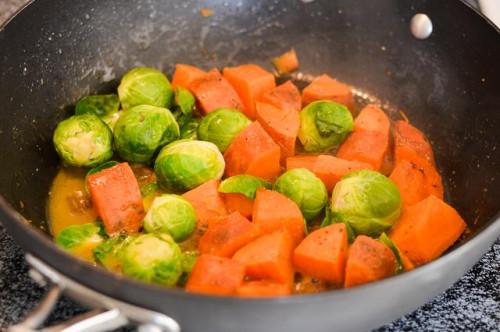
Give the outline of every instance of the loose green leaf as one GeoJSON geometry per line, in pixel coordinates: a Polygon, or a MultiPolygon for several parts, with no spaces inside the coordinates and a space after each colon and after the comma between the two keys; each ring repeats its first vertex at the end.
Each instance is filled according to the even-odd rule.
{"type": "Polygon", "coordinates": [[[396,258],[396,271],[395,271],[397,274],[403,272],[404,270],[400,253],[399,249],[397,247],[391,239],[387,236],[385,232],[384,232],[379,236],[378,240],[384,244],[391,249],[391,250],[394,254],[396,258]]]}
{"type": "Polygon", "coordinates": [[[75,114],[79,115],[82,114],[91,113],[96,115],[101,118],[108,115],[118,112],[120,104],[118,96],[114,94],[107,95],[95,95],[87,96],[79,100],[75,108],[75,114]]]}
{"type": "Polygon", "coordinates": [[[183,123],[183,124],[180,128],[180,139],[184,139],[197,140],[198,138],[197,131],[200,121],[198,118],[192,118],[188,121],[183,123]]]}
{"type": "Polygon", "coordinates": [[[158,190],[158,186],[157,183],[153,182],[142,186],[143,187],[140,187],[141,196],[144,197],[146,197],[151,194],[157,191],[158,190]]]}
{"type": "Polygon", "coordinates": [[[219,186],[218,191],[224,193],[239,193],[244,195],[251,200],[255,199],[256,191],[259,188],[263,187],[267,189],[272,189],[272,184],[266,181],[254,176],[248,175],[237,175],[228,178],[222,181],[219,186]]]}
{"type": "Polygon", "coordinates": [[[98,165],[98,166],[91,169],[87,172],[86,177],[88,177],[88,176],[99,172],[105,169],[110,168],[119,164],[117,161],[109,161],[98,165]]]}
{"type": "Polygon", "coordinates": [[[195,107],[195,99],[194,97],[189,90],[186,89],[179,86],[175,88],[175,94],[174,101],[175,99],[175,104],[179,109],[181,112],[183,114],[190,117],[192,115],[194,107],[195,107]]]}

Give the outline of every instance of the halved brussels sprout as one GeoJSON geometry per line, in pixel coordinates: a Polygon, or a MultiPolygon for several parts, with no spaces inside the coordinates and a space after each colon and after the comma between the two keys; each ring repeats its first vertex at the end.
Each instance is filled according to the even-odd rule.
{"type": "Polygon", "coordinates": [[[190,202],[185,199],[181,196],[172,194],[165,194],[155,198],[151,206],[144,219],[144,228],[146,232],[164,232],[170,234],[175,241],[181,241],[187,238],[192,233],[196,226],[196,214],[194,209],[190,202]]]}
{"type": "Polygon", "coordinates": [[[91,167],[102,163],[110,159],[112,155],[112,142],[113,138],[110,129],[94,114],[81,114],[72,116],[60,122],[56,127],[53,138],[53,143],[58,154],[65,163],[74,166],[80,166],[91,167]]]}
{"type": "Polygon", "coordinates": [[[119,235],[107,239],[103,242],[93,249],[93,255],[96,262],[104,267],[109,270],[117,272],[121,271],[121,264],[120,260],[118,256],[120,250],[131,238],[125,235],[119,235]]]}
{"type": "Polygon", "coordinates": [[[123,273],[128,276],[142,281],[155,283],[167,286],[172,286],[176,284],[182,273],[182,257],[180,248],[168,234],[164,233],[149,233],[134,237],[119,251],[119,257],[123,273]]]}
{"type": "Polygon", "coordinates": [[[399,249],[397,247],[391,239],[387,236],[385,232],[384,232],[379,236],[378,240],[387,246],[394,254],[396,258],[396,266],[395,273],[397,274],[403,272],[404,270],[400,253],[399,249]]]}
{"type": "Polygon", "coordinates": [[[333,101],[320,100],[311,103],[300,112],[300,127],[298,137],[305,150],[309,152],[318,152],[327,150],[340,144],[353,129],[353,118],[349,110],[344,106],[333,101]]]}
{"type": "Polygon", "coordinates": [[[179,140],[164,147],[160,152],[155,162],[155,171],[159,185],[168,191],[185,191],[198,186],[210,180],[220,179],[224,173],[225,163],[223,156],[213,143],[194,140],[179,140]]]}
{"type": "Polygon", "coordinates": [[[229,146],[233,140],[244,128],[248,126],[251,122],[243,113],[235,109],[221,108],[210,113],[202,119],[198,127],[198,138],[202,140],[212,142],[218,147],[221,152],[224,152],[229,146]]]}
{"type": "Polygon", "coordinates": [[[185,121],[183,125],[180,128],[180,138],[182,139],[197,140],[198,138],[197,131],[200,121],[198,118],[192,118],[187,121],[185,121]]]}
{"type": "Polygon", "coordinates": [[[118,153],[124,160],[131,162],[146,163],[150,161],[158,149],[168,143],[177,139],[180,133],[178,125],[169,109],[147,105],[139,105],[125,111],[117,122],[114,131],[115,146],[118,153]]]}
{"type": "Polygon", "coordinates": [[[401,209],[401,202],[399,190],[393,182],[382,174],[375,171],[367,170],[361,170],[349,174],[343,177],[335,186],[332,194],[331,211],[334,219],[350,224],[357,234],[363,234],[376,237],[389,228],[399,218],[401,209]]]}
{"type": "Polygon", "coordinates": [[[245,195],[248,199],[255,199],[257,189],[263,187],[267,189],[271,189],[272,187],[271,183],[257,177],[249,175],[237,175],[228,178],[222,181],[218,187],[218,191],[224,193],[237,193],[245,195]]]}
{"type": "Polygon", "coordinates": [[[87,223],[85,224],[72,225],[65,228],[57,235],[55,241],[57,245],[67,251],[77,255],[90,261],[92,260],[92,250],[104,241],[101,228],[97,225],[93,223],[87,223]]]}
{"type": "Polygon", "coordinates": [[[303,216],[307,221],[311,221],[319,215],[326,204],[328,200],[328,195],[327,190],[323,182],[309,170],[302,168],[295,168],[284,173],[278,178],[274,184],[274,189],[296,202],[302,212],[303,216]]]}
{"type": "Polygon", "coordinates": [[[118,93],[123,109],[126,110],[138,105],[148,105],[168,108],[171,106],[174,93],[169,81],[165,75],[160,71],[152,68],[139,67],[131,70],[124,75],[118,88],[118,93]]]}

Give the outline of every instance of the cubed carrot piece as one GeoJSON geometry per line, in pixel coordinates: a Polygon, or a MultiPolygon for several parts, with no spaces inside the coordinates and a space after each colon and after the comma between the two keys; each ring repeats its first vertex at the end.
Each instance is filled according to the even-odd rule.
{"type": "Polygon", "coordinates": [[[424,134],[418,129],[407,122],[400,120],[394,124],[394,159],[396,163],[403,159],[414,163],[418,165],[422,164],[422,161],[426,161],[433,166],[435,165],[433,152],[430,144],[424,134]]]}
{"type": "Polygon", "coordinates": [[[141,227],[145,212],[139,186],[133,172],[128,163],[121,163],[112,167],[103,170],[87,177],[87,185],[91,196],[92,204],[103,221],[105,228],[107,234],[111,236],[120,233],[125,232],[130,234],[138,232],[141,227]]]}
{"type": "Polygon", "coordinates": [[[178,86],[184,87],[189,90],[192,82],[204,76],[206,72],[194,66],[185,64],[176,64],[175,69],[172,80],[172,86],[174,89],[178,86]]]}
{"type": "Polygon", "coordinates": [[[287,197],[275,191],[259,188],[256,193],[256,198],[254,202],[253,218],[253,222],[258,225],[263,233],[269,233],[278,230],[285,230],[291,235],[297,245],[303,239],[305,228],[305,222],[302,214],[296,203],[287,197]]]}
{"type": "Polygon", "coordinates": [[[466,224],[455,209],[437,197],[432,195],[416,204],[405,208],[402,216],[391,231],[389,236],[403,254],[406,256],[417,266],[433,260],[445,252],[449,247],[455,243],[466,228],[466,224]]]}
{"type": "Polygon", "coordinates": [[[263,235],[240,249],[233,255],[233,260],[245,265],[245,275],[256,278],[270,279],[282,283],[290,284],[293,282],[292,253],[294,246],[292,238],[287,232],[279,231],[263,235]]]}
{"type": "Polygon", "coordinates": [[[302,101],[300,92],[298,88],[289,80],[284,83],[278,86],[271,90],[266,92],[260,97],[259,101],[270,104],[284,111],[300,111],[302,107],[302,101]]]}
{"type": "Polygon", "coordinates": [[[237,289],[242,285],[245,274],[245,266],[238,262],[227,258],[204,254],[199,256],[193,268],[185,288],[187,292],[208,294],[215,295],[231,295],[235,294],[237,289]]]}
{"type": "Polygon", "coordinates": [[[348,240],[346,226],[342,223],[338,223],[316,230],[311,233],[295,248],[293,256],[293,264],[296,270],[306,275],[332,282],[342,286],[344,279],[344,272],[348,246],[348,240]]]}
{"type": "Polygon", "coordinates": [[[319,155],[314,166],[312,172],[322,180],[326,187],[328,191],[332,191],[336,183],[344,176],[354,171],[366,169],[374,169],[369,163],[354,161],[346,160],[329,155],[319,155]]]}
{"type": "Polygon", "coordinates": [[[294,110],[287,110],[289,111],[282,110],[270,104],[258,102],[256,104],[256,117],[264,129],[279,146],[281,150],[281,157],[283,161],[288,157],[295,155],[295,149],[296,141],[300,126],[300,117],[298,112],[294,110]]]}
{"type": "Polygon", "coordinates": [[[354,122],[354,126],[355,130],[376,131],[386,135],[390,135],[390,120],[384,111],[377,106],[372,104],[369,104],[362,109],[359,114],[356,118],[354,122]]]}
{"type": "Polygon", "coordinates": [[[272,63],[280,75],[281,74],[286,74],[295,71],[299,66],[299,61],[296,53],[294,49],[293,48],[288,51],[284,53],[279,56],[272,59],[272,63]]]}
{"type": "Polygon", "coordinates": [[[389,136],[376,131],[354,130],[341,145],[337,153],[337,157],[342,159],[370,164],[374,170],[380,171],[389,148],[389,136]]]}
{"type": "Polygon", "coordinates": [[[222,193],[226,208],[229,213],[235,212],[239,212],[243,216],[246,218],[251,218],[253,210],[253,203],[254,201],[248,198],[244,195],[239,193],[222,193]]]}
{"type": "Polygon", "coordinates": [[[289,170],[297,168],[305,168],[311,171],[312,172],[314,171],[314,167],[316,163],[319,156],[320,155],[297,155],[292,157],[288,157],[286,160],[286,169],[289,170]]]}
{"type": "Polygon", "coordinates": [[[345,277],[344,286],[347,288],[367,283],[385,278],[391,276],[395,273],[396,265],[396,259],[394,254],[391,249],[384,244],[370,237],[363,235],[359,235],[355,240],[349,249],[346,264],[345,277]]]}
{"type": "Polygon", "coordinates": [[[354,103],[351,87],[334,79],[327,75],[321,75],[312,81],[302,92],[302,102],[304,106],[316,100],[331,100],[344,105],[352,112],[354,103]]]}
{"type": "Polygon", "coordinates": [[[258,227],[236,211],[215,223],[211,223],[208,228],[199,241],[198,246],[200,253],[204,254],[208,254],[225,257],[230,257],[239,249],[259,236],[260,234],[258,227]]]}
{"type": "Polygon", "coordinates": [[[207,73],[190,83],[190,89],[196,98],[201,109],[205,115],[219,108],[230,108],[237,109],[241,111],[244,111],[243,103],[235,90],[232,86],[221,74],[217,69],[212,69],[207,73]]]}
{"type": "Polygon", "coordinates": [[[211,180],[181,195],[192,204],[196,213],[198,227],[206,228],[212,221],[225,217],[228,214],[222,197],[218,190],[219,181],[215,180],[211,180]]]}
{"type": "Polygon", "coordinates": [[[282,296],[286,296],[291,294],[291,288],[289,284],[283,283],[278,283],[273,281],[265,280],[256,280],[252,281],[248,281],[243,283],[236,291],[237,295],[244,297],[263,297],[282,296]]]}
{"type": "Polygon", "coordinates": [[[271,181],[280,174],[280,148],[272,139],[262,127],[258,121],[255,121],[240,132],[225,152],[224,156],[226,163],[226,175],[231,176],[241,174],[247,174],[256,176],[271,181]]]}
{"type": "Polygon", "coordinates": [[[243,102],[245,114],[251,119],[255,119],[255,103],[261,96],[265,92],[275,88],[275,80],[273,74],[254,64],[246,64],[234,67],[224,67],[223,74],[225,78],[234,88],[243,102]]]}

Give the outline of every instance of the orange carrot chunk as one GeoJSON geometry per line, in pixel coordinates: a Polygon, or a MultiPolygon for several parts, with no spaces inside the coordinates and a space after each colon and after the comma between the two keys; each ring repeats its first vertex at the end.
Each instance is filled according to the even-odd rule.
{"type": "Polygon", "coordinates": [[[217,69],[212,69],[207,73],[190,83],[190,88],[197,100],[204,114],[211,112],[219,108],[232,108],[244,111],[243,103],[235,90],[229,83],[220,73],[217,69]]]}
{"type": "Polygon", "coordinates": [[[302,102],[304,106],[316,100],[331,100],[344,105],[352,112],[354,103],[351,87],[334,79],[327,75],[321,75],[312,81],[302,92],[302,102]]]}
{"type": "Polygon", "coordinates": [[[222,193],[226,208],[229,213],[235,212],[239,212],[243,216],[246,218],[251,218],[253,210],[253,200],[249,199],[245,195],[238,193],[222,193]]]}
{"type": "Polygon", "coordinates": [[[389,277],[395,273],[396,265],[396,259],[394,254],[391,249],[384,244],[374,239],[364,235],[359,235],[349,249],[346,265],[344,286],[347,288],[367,283],[389,277]]]}
{"type": "Polygon", "coordinates": [[[176,64],[175,69],[172,80],[172,86],[174,89],[178,86],[185,87],[183,88],[190,89],[191,83],[200,78],[204,76],[206,72],[196,67],[190,65],[184,64],[176,64]]]}
{"type": "Polygon", "coordinates": [[[246,64],[235,67],[226,67],[223,71],[224,78],[233,86],[244,104],[244,113],[251,119],[255,119],[255,101],[265,92],[275,88],[275,80],[273,75],[259,66],[254,64],[246,64]]]}
{"type": "Polygon", "coordinates": [[[270,104],[284,111],[300,111],[302,107],[302,103],[301,96],[299,89],[289,80],[271,90],[264,93],[259,100],[259,101],[270,104]]]}
{"type": "Polygon", "coordinates": [[[389,136],[376,131],[372,131],[354,130],[341,145],[337,153],[338,158],[370,164],[374,170],[379,171],[382,167],[386,155],[389,147],[389,136]]]}
{"type": "Polygon", "coordinates": [[[287,232],[279,231],[264,235],[249,243],[237,251],[233,256],[233,260],[239,262],[245,266],[246,275],[252,277],[257,278],[270,279],[282,283],[291,284],[293,280],[293,271],[291,259],[294,246],[292,238],[287,232]]]}
{"type": "Polygon", "coordinates": [[[306,275],[325,280],[341,285],[343,284],[344,278],[345,261],[348,247],[348,240],[346,226],[342,223],[337,223],[314,231],[305,238],[294,251],[293,258],[293,264],[296,270],[306,275]]]}
{"type": "Polygon", "coordinates": [[[219,181],[215,180],[211,180],[181,195],[192,204],[195,210],[197,218],[198,227],[207,227],[211,222],[227,215],[227,211],[223,200],[218,190],[219,181]]]}
{"type": "Polygon", "coordinates": [[[376,131],[386,135],[390,135],[390,122],[389,118],[384,111],[377,106],[372,104],[369,104],[362,109],[359,114],[356,118],[354,124],[355,130],[376,131]]]}
{"type": "Polygon", "coordinates": [[[117,165],[88,176],[87,181],[87,185],[91,196],[92,204],[103,221],[105,228],[107,234],[111,236],[121,232],[132,233],[137,233],[142,226],[142,222],[145,212],[139,186],[133,172],[128,163],[121,163],[117,165]]]}
{"type": "Polygon", "coordinates": [[[299,68],[299,61],[295,51],[293,48],[288,51],[284,53],[279,56],[272,59],[272,63],[278,72],[280,74],[284,74],[289,73],[299,68]]]}
{"type": "Polygon", "coordinates": [[[230,295],[235,294],[237,289],[242,285],[244,277],[245,269],[244,265],[228,258],[209,255],[204,254],[199,256],[193,268],[187,283],[186,286],[186,291],[190,292],[217,295],[230,295]]]}
{"type": "Polygon", "coordinates": [[[445,252],[452,244],[456,242],[467,226],[456,210],[435,196],[431,195],[417,204],[407,207],[404,211],[402,216],[393,228],[389,236],[403,254],[406,256],[417,266],[433,260],[445,252]]]}
{"type": "Polygon", "coordinates": [[[297,168],[305,168],[311,171],[312,172],[314,172],[314,167],[316,163],[319,156],[320,155],[296,155],[298,156],[288,157],[286,160],[286,169],[289,170],[297,168]]]}
{"type": "Polygon", "coordinates": [[[226,175],[231,176],[239,174],[247,174],[256,176],[268,180],[273,180],[280,172],[280,148],[272,139],[261,126],[259,122],[255,121],[240,132],[225,152],[224,156],[226,163],[226,175]]]}
{"type": "Polygon", "coordinates": [[[237,295],[245,297],[262,297],[279,296],[283,296],[290,295],[291,293],[290,285],[283,283],[278,283],[273,281],[265,280],[257,280],[253,281],[248,281],[243,283],[236,291],[237,295]]]}
{"type": "Polygon", "coordinates": [[[295,155],[295,146],[300,124],[300,117],[298,112],[294,110],[287,110],[289,111],[282,110],[270,104],[258,102],[256,104],[256,117],[262,126],[275,142],[280,146],[282,159],[295,155]]]}
{"type": "Polygon", "coordinates": [[[259,234],[258,227],[236,211],[215,223],[211,223],[208,228],[199,241],[198,246],[200,253],[204,254],[208,254],[225,257],[230,257],[239,249],[256,238],[259,234]]]}
{"type": "Polygon", "coordinates": [[[394,159],[396,163],[401,160],[405,160],[413,162],[418,165],[422,164],[423,159],[434,166],[435,164],[432,148],[428,141],[422,132],[407,122],[400,120],[394,124],[394,159]]]}
{"type": "Polygon", "coordinates": [[[303,239],[304,235],[305,222],[302,214],[296,203],[287,197],[275,191],[259,188],[256,193],[256,198],[254,202],[253,218],[253,222],[258,225],[263,233],[269,233],[278,230],[285,230],[291,235],[297,245],[303,239]]]}
{"type": "Polygon", "coordinates": [[[332,191],[336,183],[344,176],[354,171],[365,169],[372,169],[373,167],[368,163],[353,161],[346,160],[332,156],[328,155],[320,155],[317,159],[312,171],[317,176],[323,181],[328,191],[332,191]]]}
{"type": "Polygon", "coordinates": [[[399,254],[401,261],[401,263],[404,269],[404,271],[410,271],[414,269],[415,268],[415,264],[404,254],[400,251],[399,250],[399,254]]]}
{"type": "Polygon", "coordinates": [[[405,205],[412,205],[417,203],[432,194],[442,199],[442,195],[438,191],[433,189],[433,181],[435,180],[436,172],[434,169],[425,169],[409,161],[401,160],[395,166],[389,178],[395,183],[399,190],[402,199],[405,205]]]}

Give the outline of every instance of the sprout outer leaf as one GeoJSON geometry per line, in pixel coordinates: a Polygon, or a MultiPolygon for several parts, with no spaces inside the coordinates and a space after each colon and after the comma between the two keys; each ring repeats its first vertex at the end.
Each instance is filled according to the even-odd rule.
{"type": "Polygon", "coordinates": [[[238,193],[243,195],[250,199],[255,199],[257,189],[263,187],[267,189],[272,189],[272,184],[260,178],[254,176],[248,175],[237,175],[228,178],[222,181],[219,186],[218,191],[224,193],[238,193]]]}

